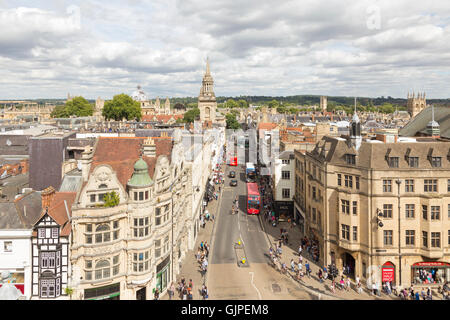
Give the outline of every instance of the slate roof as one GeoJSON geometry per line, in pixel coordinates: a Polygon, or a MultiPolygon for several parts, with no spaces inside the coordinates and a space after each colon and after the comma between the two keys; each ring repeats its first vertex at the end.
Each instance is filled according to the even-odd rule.
{"type": "MultiPolygon", "coordinates": [[[[411,137],[416,136],[417,133],[426,133],[427,124],[431,121],[432,117],[431,106],[424,109],[412,119],[399,131],[399,135],[402,136],[411,137]]],[[[440,136],[450,139],[450,106],[438,106],[434,108],[434,119],[439,123],[440,127],[440,136]]]]}
{"type": "Polygon", "coordinates": [[[13,201],[5,202],[0,202],[0,229],[31,229],[34,224],[38,219],[40,215],[42,206],[41,194],[37,191],[33,191],[28,193],[27,193],[13,201]]]}

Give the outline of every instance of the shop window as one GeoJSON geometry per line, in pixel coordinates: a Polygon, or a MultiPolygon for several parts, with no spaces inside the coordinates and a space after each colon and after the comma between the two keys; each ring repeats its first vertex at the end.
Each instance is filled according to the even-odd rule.
{"type": "Polygon", "coordinates": [[[4,241],[4,252],[12,252],[12,241],[4,241]]]}

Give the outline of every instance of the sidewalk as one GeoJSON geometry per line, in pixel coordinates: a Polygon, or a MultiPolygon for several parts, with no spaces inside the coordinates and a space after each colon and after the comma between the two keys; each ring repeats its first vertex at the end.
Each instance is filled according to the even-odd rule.
{"type": "MultiPolygon", "coordinates": [[[[200,265],[195,256],[202,241],[207,241],[211,248],[212,233],[214,228],[215,222],[218,218],[218,207],[222,197],[223,185],[221,191],[217,200],[213,200],[209,202],[205,210],[208,210],[212,216],[214,215],[215,219],[213,220],[206,221],[205,228],[200,226],[194,248],[188,251],[182,264],[181,272],[177,276],[175,287],[175,289],[183,276],[188,284],[191,278],[193,282],[193,291],[192,289],[193,300],[201,300],[202,298],[200,291],[206,279],[206,273],[204,277],[202,277],[200,265]]],[[[179,293],[176,289],[172,300],[181,300],[179,293]]],[[[169,295],[165,294],[160,300],[169,300],[169,295]]],[[[210,256],[207,261],[210,262],[211,252],[210,250],[210,256]]]]}
{"type": "Polygon", "coordinates": [[[305,250],[302,252],[303,260],[303,270],[307,260],[309,262],[311,270],[311,278],[305,275],[300,282],[296,278],[296,274],[291,272],[290,267],[290,262],[292,258],[297,265],[299,259],[298,248],[301,243],[301,240],[303,236],[297,226],[293,226],[292,229],[288,222],[281,222],[274,227],[261,216],[264,228],[272,247],[275,248],[275,245],[280,238],[280,228],[284,228],[288,230],[289,240],[288,246],[283,244],[282,251],[281,262],[284,262],[288,267],[288,271],[286,275],[290,277],[294,281],[302,285],[323,295],[327,295],[336,299],[357,300],[366,300],[370,299],[383,300],[399,299],[392,295],[390,296],[383,293],[379,296],[375,296],[370,293],[368,289],[363,287],[363,293],[359,294],[355,291],[356,285],[352,279],[351,286],[352,287],[349,291],[336,289],[334,294],[330,291],[331,280],[327,279],[321,284],[317,276],[318,270],[322,267],[312,260],[310,255],[305,250]]]}

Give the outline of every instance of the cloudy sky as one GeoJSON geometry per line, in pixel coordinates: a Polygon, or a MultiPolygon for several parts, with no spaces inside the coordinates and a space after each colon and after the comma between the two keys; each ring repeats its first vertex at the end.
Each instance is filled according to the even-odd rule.
{"type": "Polygon", "coordinates": [[[314,94],[352,96],[389,96],[405,98],[408,90],[425,91],[430,98],[450,98],[450,5],[448,0],[433,1],[393,0],[326,0],[265,1],[257,0],[236,1],[228,0],[136,0],[108,1],[92,0],[74,1],[54,0],[36,1],[0,0],[0,99],[35,98],[64,98],[68,92],[88,98],[102,97],[108,99],[121,92],[131,94],[139,83],[151,98],[171,96],[198,96],[206,59],[209,55],[217,96],[314,94]]]}

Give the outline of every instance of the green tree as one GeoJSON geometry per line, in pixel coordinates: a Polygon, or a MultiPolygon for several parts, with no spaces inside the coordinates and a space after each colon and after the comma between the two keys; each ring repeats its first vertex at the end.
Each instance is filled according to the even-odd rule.
{"type": "Polygon", "coordinates": [[[228,113],[226,116],[226,128],[229,129],[240,129],[241,127],[240,123],[236,120],[236,116],[235,113],[228,113]]]}
{"type": "Polygon", "coordinates": [[[50,117],[57,118],[67,118],[71,116],[83,117],[86,116],[92,116],[94,111],[94,107],[84,98],[80,96],[81,97],[76,97],[69,101],[67,101],[65,105],[61,106],[56,106],[52,112],[50,117]]]}
{"type": "Polygon", "coordinates": [[[392,104],[388,103],[385,103],[379,108],[380,112],[385,113],[393,113],[395,110],[392,104]]]}
{"type": "Polygon", "coordinates": [[[239,99],[237,103],[239,108],[248,108],[249,106],[246,100],[242,99],[239,99]]]}
{"type": "Polygon", "coordinates": [[[285,113],[287,110],[285,106],[280,105],[280,107],[279,105],[276,109],[278,113],[285,113]]]}
{"type": "Polygon", "coordinates": [[[139,121],[142,117],[141,108],[139,102],[133,100],[129,95],[124,94],[114,95],[113,100],[105,102],[102,114],[106,120],[112,119],[116,121],[120,121],[124,119],[129,120],[137,120],[139,121]]]}
{"type": "Polygon", "coordinates": [[[298,111],[299,110],[295,107],[291,107],[288,109],[289,113],[294,114],[296,114],[298,111]]]}
{"type": "Polygon", "coordinates": [[[277,100],[273,100],[268,103],[269,108],[276,108],[280,105],[279,104],[277,100]]]}
{"type": "Polygon", "coordinates": [[[188,123],[193,123],[200,115],[200,109],[196,107],[192,109],[191,109],[184,113],[184,116],[181,122],[188,123]]]}
{"type": "Polygon", "coordinates": [[[226,107],[229,108],[237,108],[239,106],[237,102],[236,101],[232,99],[228,99],[225,104],[226,104],[226,107]]]}
{"type": "Polygon", "coordinates": [[[111,192],[107,193],[106,193],[104,197],[104,206],[107,207],[113,207],[117,206],[120,202],[120,198],[118,194],[114,191],[111,192]]]}

